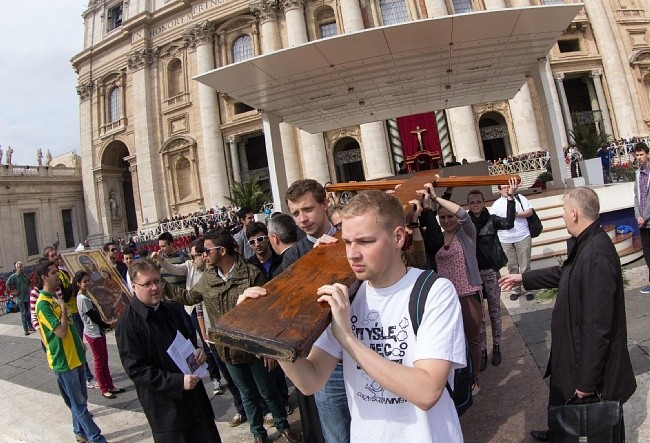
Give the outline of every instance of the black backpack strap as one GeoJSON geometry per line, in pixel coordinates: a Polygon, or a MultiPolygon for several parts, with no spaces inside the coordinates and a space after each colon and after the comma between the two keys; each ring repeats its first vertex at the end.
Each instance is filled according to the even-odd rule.
{"type": "Polygon", "coordinates": [[[350,305],[353,301],[363,281],[356,279],[355,279],[353,283],[350,285],[348,289],[350,305]]]}
{"type": "Polygon", "coordinates": [[[427,271],[423,271],[418,277],[413,287],[409,301],[409,313],[412,326],[416,336],[422,319],[427,298],[433,285],[440,275],[431,270],[427,271]]]}

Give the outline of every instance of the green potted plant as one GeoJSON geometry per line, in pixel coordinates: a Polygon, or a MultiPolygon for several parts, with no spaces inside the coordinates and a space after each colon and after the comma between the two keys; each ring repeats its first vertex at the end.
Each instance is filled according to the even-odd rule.
{"type": "Polygon", "coordinates": [[[580,169],[588,184],[603,184],[602,164],[600,158],[595,158],[598,150],[601,146],[609,144],[611,136],[602,131],[599,132],[594,121],[590,121],[586,122],[578,118],[576,114],[572,114],[572,118],[573,130],[569,131],[574,144],[581,153],[584,159],[580,161],[580,169]]]}
{"type": "Polygon", "coordinates": [[[230,190],[231,196],[223,196],[229,201],[235,205],[241,207],[249,207],[258,213],[262,211],[262,207],[271,200],[269,192],[260,183],[260,175],[256,173],[252,174],[247,182],[234,182],[232,185],[230,190]]]}

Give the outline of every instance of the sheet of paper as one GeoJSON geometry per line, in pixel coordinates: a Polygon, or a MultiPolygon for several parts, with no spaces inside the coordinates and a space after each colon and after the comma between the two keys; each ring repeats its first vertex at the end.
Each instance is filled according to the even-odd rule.
{"type": "Polygon", "coordinates": [[[183,374],[192,374],[203,378],[207,372],[207,363],[205,363],[198,365],[195,358],[195,348],[189,339],[184,338],[178,330],[174,340],[167,351],[168,354],[183,374]]]}

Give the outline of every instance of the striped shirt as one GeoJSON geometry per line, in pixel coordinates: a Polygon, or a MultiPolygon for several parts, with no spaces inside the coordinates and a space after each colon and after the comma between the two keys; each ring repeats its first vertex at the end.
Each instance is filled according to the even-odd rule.
{"type": "Polygon", "coordinates": [[[61,323],[60,319],[62,314],[61,308],[53,298],[53,295],[41,290],[36,306],[36,312],[41,333],[42,338],[47,350],[47,357],[48,363],[52,370],[57,373],[67,372],[76,368],[85,363],[85,352],[76,328],[72,327],[72,323],[68,322],[68,329],[67,333],[63,339],[59,338],[54,331],[61,323]]]}
{"type": "Polygon", "coordinates": [[[40,290],[36,287],[33,287],[30,293],[29,301],[30,303],[30,309],[31,323],[34,328],[38,331],[40,327],[39,328],[38,319],[36,313],[36,305],[38,298],[40,294],[40,290]]]}

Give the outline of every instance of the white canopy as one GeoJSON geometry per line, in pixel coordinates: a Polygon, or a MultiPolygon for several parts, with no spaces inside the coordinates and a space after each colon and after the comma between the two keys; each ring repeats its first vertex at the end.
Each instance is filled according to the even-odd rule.
{"type": "Polygon", "coordinates": [[[195,79],[232,98],[306,131],[313,133],[369,122],[441,109],[512,98],[569,25],[581,8],[582,4],[572,4],[487,11],[414,21],[391,26],[375,28],[315,41],[230,65],[199,75],[195,79]]]}

